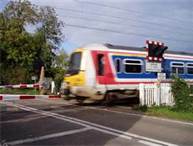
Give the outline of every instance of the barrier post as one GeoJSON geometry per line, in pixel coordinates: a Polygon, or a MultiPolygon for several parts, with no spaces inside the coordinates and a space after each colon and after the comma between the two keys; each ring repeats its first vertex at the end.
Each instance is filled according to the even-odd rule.
{"type": "Polygon", "coordinates": [[[143,105],[145,104],[144,101],[145,103],[144,98],[145,98],[144,95],[144,84],[140,83],[142,84],[139,84],[139,91],[140,95],[139,93],[140,105],[144,106],[143,105]]]}
{"type": "Polygon", "coordinates": [[[160,106],[161,100],[161,84],[159,80],[155,85],[154,98],[155,96],[156,105],[160,106]]]}

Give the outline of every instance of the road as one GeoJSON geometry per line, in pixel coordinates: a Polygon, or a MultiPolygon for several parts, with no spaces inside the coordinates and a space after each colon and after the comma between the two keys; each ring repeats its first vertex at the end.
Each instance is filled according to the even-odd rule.
{"type": "Polygon", "coordinates": [[[0,103],[0,146],[13,145],[25,146],[28,145],[44,145],[73,146],[77,145],[92,146],[123,146],[127,145],[136,146],[145,146],[149,145],[151,146],[174,145],[193,145],[193,123],[182,122],[173,120],[144,116],[131,110],[129,106],[124,105],[120,105],[109,107],[93,105],[94,106],[81,106],[75,105],[73,101],[65,101],[61,99],[39,99],[35,100],[1,101],[0,103]]]}

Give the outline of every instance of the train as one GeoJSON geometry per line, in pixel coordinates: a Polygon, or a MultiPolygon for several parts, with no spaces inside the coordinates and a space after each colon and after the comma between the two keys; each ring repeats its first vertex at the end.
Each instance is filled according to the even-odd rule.
{"type": "Polygon", "coordinates": [[[162,52],[163,57],[159,58],[154,58],[154,62],[151,56],[148,56],[148,51],[143,47],[135,47],[123,46],[108,44],[91,44],[78,48],[71,54],[69,62],[69,66],[63,82],[61,88],[61,94],[67,95],[72,95],[81,103],[91,103],[100,101],[109,102],[114,100],[125,99],[129,100],[130,98],[139,97],[139,83],[147,84],[156,83],[161,80],[166,82],[170,82],[172,80],[172,76],[177,74],[179,77],[184,79],[191,84],[193,83],[193,54],[184,52],[170,51],[162,52]]]}

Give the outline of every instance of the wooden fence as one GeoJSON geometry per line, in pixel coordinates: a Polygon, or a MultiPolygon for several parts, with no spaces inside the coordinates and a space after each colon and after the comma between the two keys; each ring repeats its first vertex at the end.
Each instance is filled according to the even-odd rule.
{"type": "Polygon", "coordinates": [[[140,105],[145,105],[149,106],[156,105],[167,105],[172,106],[174,104],[174,100],[171,91],[171,84],[169,83],[162,83],[158,84],[154,83],[156,84],[141,84],[139,85],[140,99],[140,105]]]}

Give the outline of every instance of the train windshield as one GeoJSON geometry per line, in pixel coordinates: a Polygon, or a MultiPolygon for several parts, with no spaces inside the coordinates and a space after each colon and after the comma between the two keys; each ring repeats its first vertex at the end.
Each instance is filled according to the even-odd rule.
{"type": "Polygon", "coordinates": [[[79,70],[80,70],[81,58],[81,52],[77,52],[72,54],[70,59],[69,66],[67,73],[70,74],[78,74],[79,70]]]}

